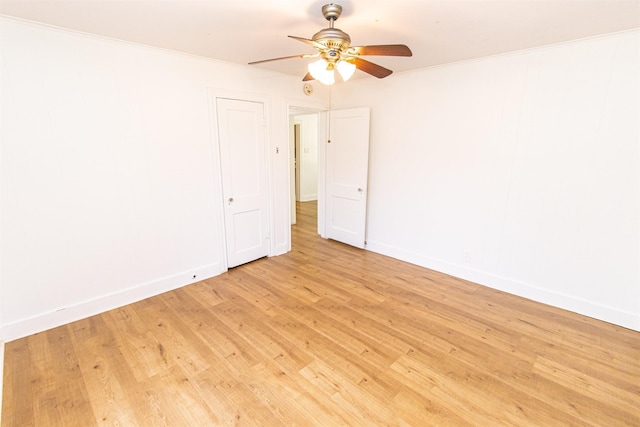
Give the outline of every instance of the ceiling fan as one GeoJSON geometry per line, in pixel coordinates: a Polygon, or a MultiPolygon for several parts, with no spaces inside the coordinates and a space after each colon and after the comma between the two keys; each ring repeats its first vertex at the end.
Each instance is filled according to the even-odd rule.
{"type": "Polygon", "coordinates": [[[335,83],[334,70],[338,71],[344,81],[348,80],[357,69],[379,78],[383,78],[393,74],[391,70],[361,58],[361,56],[375,55],[380,56],[403,56],[408,57],[412,56],[412,52],[406,45],[400,44],[360,46],[350,46],[351,40],[349,35],[338,28],[334,28],[334,24],[342,12],[342,7],[337,4],[331,3],[323,6],[321,11],[330,24],[329,27],[319,31],[310,39],[293,36],[289,37],[307,44],[317,49],[315,54],[302,54],[256,61],[249,63],[250,65],[279,60],[295,58],[304,58],[321,57],[317,61],[310,63],[308,67],[309,72],[304,76],[303,81],[318,79],[321,83],[329,85],[335,83]]]}

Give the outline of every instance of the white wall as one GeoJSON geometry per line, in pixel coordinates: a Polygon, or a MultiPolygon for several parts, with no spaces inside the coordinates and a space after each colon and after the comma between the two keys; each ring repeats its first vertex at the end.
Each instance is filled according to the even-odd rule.
{"type": "Polygon", "coordinates": [[[300,125],[300,162],[299,166],[300,174],[300,186],[299,197],[301,202],[312,201],[317,200],[318,196],[318,114],[305,114],[303,115],[296,115],[294,119],[294,124],[300,125]]]}
{"type": "Polygon", "coordinates": [[[629,32],[401,74],[382,80],[364,77],[336,87],[333,93],[334,107],[371,106],[372,113],[367,241],[369,249],[503,290],[638,330],[640,326],[639,228],[640,214],[639,136],[640,100],[639,31],[629,32]]]}
{"type": "MultiPolygon", "coordinates": [[[[370,105],[372,114],[368,231],[369,249],[625,326],[640,330],[639,226],[638,31],[397,75],[383,80],[362,77],[337,86],[333,92],[334,108],[370,105]]],[[[256,94],[270,98],[269,137],[272,192],[273,254],[287,251],[289,242],[288,105],[321,103],[327,92],[318,84],[312,100],[303,97],[298,78],[30,24],[5,18],[1,19],[2,103],[0,295],[0,340],[9,340],[152,295],[220,272],[220,207],[208,102],[213,92],[256,94]]]]}
{"type": "MultiPolygon", "coordinates": [[[[210,130],[210,99],[217,94],[267,98],[271,190],[272,254],[285,253],[289,248],[289,212],[288,105],[303,97],[301,79],[249,67],[235,65],[3,18],[1,24],[2,96],[1,218],[0,339],[10,340],[118,306],[222,272],[221,230],[222,213],[216,152],[210,130]]],[[[327,95],[320,87],[312,97],[318,100],[327,95]]]]}

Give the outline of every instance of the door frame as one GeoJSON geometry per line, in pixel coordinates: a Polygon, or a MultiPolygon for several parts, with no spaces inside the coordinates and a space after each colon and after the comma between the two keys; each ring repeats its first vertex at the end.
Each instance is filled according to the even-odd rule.
{"type": "Polygon", "coordinates": [[[272,143],[271,128],[270,124],[271,110],[270,97],[261,94],[215,88],[208,88],[209,124],[210,122],[211,149],[210,154],[213,167],[213,177],[215,192],[213,197],[214,209],[218,216],[216,223],[217,251],[222,272],[228,271],[227,251],[227,238],[225,228],[224,198],[222,180],[222,172],[220,150],[220,143],[218,129],[216,100],[220,98],[259,103],[263,104],[265,127],[265,151],[267,190],[267,208],[269,235],[271,236],[267,256],[273,256],[275,251],[273,237],[275,226],[273,199],[274,192],[272,175],[273,167],[270,147],[272,143]]]}

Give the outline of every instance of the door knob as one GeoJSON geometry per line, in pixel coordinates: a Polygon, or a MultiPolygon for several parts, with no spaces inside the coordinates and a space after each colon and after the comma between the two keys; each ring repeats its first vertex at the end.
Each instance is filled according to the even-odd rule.
{"type": "Polygon", "coordinates": [[[357,191],[359,192],[363,192],[363,189],[362,188],[358,188],[357,191]]]}
{"type": "Polygon", "coordinates": [[[234,200],[232,197],[228,199],[229,203],[232,203],[234,200]]]}

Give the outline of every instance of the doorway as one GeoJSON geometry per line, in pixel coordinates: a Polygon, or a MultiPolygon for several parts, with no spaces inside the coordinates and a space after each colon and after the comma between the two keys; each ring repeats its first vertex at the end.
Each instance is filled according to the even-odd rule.
{"type": "MultiPolygon", "coordinates": [[[[303,203],[307,200],[317,200],[317,232],[320,236],[340,241],[363,249],[366,244],[366,212],[368,188],[368,156],[370,113],[369,107],[335,110],[328,112],[319,110],[299,112],[289,107],[290,134],[291,194],[290,198],[291,216],[291,224],[295,224],[297,202],[303,203]],[[296,168],[301,166],[300,175],[304,174],[303,156],[307,154],[314,154],[315,197],[304,199],[302,190],[296,199],[296,168]],[[302,145],[296,150],[296,115],[308,115],[315,118],[311,132],[316,142],[314,149],[306,153],[302,145]],[[300,159],[296,162],[296,153],[300,153],[300,159]],[[329,138],[329,126],[331,130],[331,138],[329,138]]],[[[305,128],[301,127],[299,134],[303,134],[305,128]]]]}
{"type": "Polygon", "coordinates": [[[320,170],[319,166],[320,134],[320,124],[322,120],[322,115],[321,111],[289,107],[289,126],[291,162],[291,192],[290,196],[291,212],[291,225],[297,224],[297,217],[296,206],[301,203],[307,204],[314,209],[316,218],[319,195],[319,182],[320,170]]]}
{"type": "Polygon", "coordinates": [[[300,202],[317,201],[318,183],[318,114],[301,114],[293,116],[294,132],[295,175],[296,181],[295,183],[296,201],[300,202]]]}

